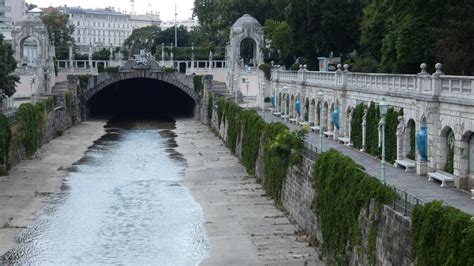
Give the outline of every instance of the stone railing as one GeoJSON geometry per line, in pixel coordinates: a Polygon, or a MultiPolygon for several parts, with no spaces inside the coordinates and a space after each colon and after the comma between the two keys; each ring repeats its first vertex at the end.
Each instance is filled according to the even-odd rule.
{"type": "Polygon", "coordinates": [[[417,92],[417,75],[407,75],[385,74],[361,73],[349,73],[347,76],[347,88],[355,90],[369,90],[367,91],[375,90],[383,92],[400,92],[413,93],[417,92]]]}
{"type": "Polygon", "coordinates": [[[474,102],[474,76],[460,76],[444,75],[441,70],[443,66],[439,62],[436,66],[436,72],[430,75],[426,70],[426,64],[420,65],[421,71],[419,74],[395,74],[373,73],[357,73],[348,71],[348,67],[346,64],[343,71],[341,65],[338,65],[338,70],[333,72],[307,71],[303,65],[299,71],[272,70],[272,80],[279,83],[296,84],[306,85],[312,87],[328,88],[338,90],[361,91],[378,94],[395,94],[405,96],[419,95],[425,97],[434,97],[446,99],[466,100],[474,102]]]}

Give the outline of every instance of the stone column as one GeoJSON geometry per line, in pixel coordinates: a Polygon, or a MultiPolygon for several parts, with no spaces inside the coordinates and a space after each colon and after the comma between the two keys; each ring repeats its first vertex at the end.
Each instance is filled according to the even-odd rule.
{"type": "Polygon", "coordinates": [[[314,125],[315,115],[315,104],[311,104],[313,103],[311,101],[309,105],[308,116],[308,122],[310,126],[313,125],[314,125]]]}
{"type": "Polygon", "coordinates": [[[456,188],[463,189],[470,189],[469,184],[469,172],[468,174],[469,168],[468,166],[469,162],[468,160],[469,156],[469,143],[468,145],[469,138],[458,140],[456,138],[454,145],[454,175],[459,178],[454,179],[454,184],[456,188]]]}
{"type": "Polygon", "coordinates": [[[212,68],[213,60],[213,55],[212,51],[209,51],[209,67],[210,71],[213,67],[212,68]]]}
{"type": "Polygon", "coordinates": [[[170,49],[171,47],[170,58],[171,65],[170,67],[174,68],[174,57],[173,48],[173,44],[171,44],[170,49]]]}
{"type": "Polygon", "coordinates": [[[74,68],[73,59],[74,61],[73,48],[72,46],[69,46],[69,68],[74,68]]]}
{"type": "Polygon", "coordinates": [[[90,44],[89,49],[88,56],[89,68],[90,69],[94,68],[93,67],[92,62],[92,47],[90,44]]]}
{"type": "MultiPolygon", "coordinates": [[[[406,138],[405,131],[405,122],[403,116],[399,116],[398,119],[398,124],[396,133],[397,139],[397,144],[396,149],[397,147],[396,156],[396,160],[403,160],[405,155],[404,152],[404,148],[405,144],[404,142],[406,138]]],[[[397,167],[397,163],[395,163],[395,167],[397,167]]]]}
{"type": "Polygon", "coordinates": [[[352,115],[353,109],[350,109],[347,115],[348,117],[346,127],[347,133],[346,135],[349,139],[349,143],[348,141],[347,146],[352,146],[351,137],[351,131],[352,115]]]}
{"type": "MultiPolygon", "coordinates": [[[[191,70],[194,71],[195,58],[194,51],[194,44],[192,44],[191,51],[191,70]]],[[[233,79],[233,75],[231,78],[233,79]]],[[[233,83],[233,80],[232,81],[233,83]]]]}
{"type": "Polygon", "coordinates": [[[364,109],[364,113],[362,123],[362,147],[360,151],[365,152],[366,144],[366,135],[367,117],[368,109],[364,109]]]}
{"type": "Polygon", "coordinates": [[[161,49],[162,47],[161,52],[161,66],[164,67],[165,65],[165,49],[164,51],[165,44],[163,43],[162,42],[161,49]]]}

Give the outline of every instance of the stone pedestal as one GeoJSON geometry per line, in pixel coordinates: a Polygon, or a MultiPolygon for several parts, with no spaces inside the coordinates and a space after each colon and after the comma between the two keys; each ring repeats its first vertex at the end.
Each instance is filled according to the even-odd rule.
{"type": "Polygon", "coordinates": [[[417,175],[418,175],[422,176],[427,175],[428,171],[427,162],[425,161],[417,161],[416,166],[416,171],[417,175]]]}

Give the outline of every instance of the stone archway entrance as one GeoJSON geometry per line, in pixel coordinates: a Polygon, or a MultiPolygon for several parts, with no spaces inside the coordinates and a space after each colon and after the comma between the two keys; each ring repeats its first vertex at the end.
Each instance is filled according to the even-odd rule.
{"type": "Polygon", "coordinates": [[[264,62],[262,50],[264,46],[264,37],[262,27],[260,23],[256,19],[246,13],[234,23],[231,29],[230,38],[230,47],[228,48],[230,61],[233,66],[243,67],[247,64],[251,64],[256,66],[264,62]]]}

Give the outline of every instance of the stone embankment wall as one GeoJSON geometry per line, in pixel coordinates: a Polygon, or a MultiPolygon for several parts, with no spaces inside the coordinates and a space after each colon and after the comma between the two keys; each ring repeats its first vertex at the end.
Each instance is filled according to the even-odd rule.
{"type": "MultiPolygon", "coordinates": [[[[75,109],[68,110],[66,106],[66,100],[64,94],[54,95],[54,107],[52,111],[47,112],[44,129],[39,135],[38,143],[38,147],[40,147],[58,136],[62,135],[64,131],[65,131],[74,125],[80,123],[80,120],[74,119],[75,115],[75,109]]],[[[9,149],[9,163],[10,167],[14,166],[27,158],[26,150],[25,146],[21,143],[20,136],[20,124],[18,121],[11,124],[12,136],[9,149]]],[[[76,102],[75,92],[73,95],[73,103],[76,102]]]]}
{"type": "MultiPolygon", "coordinates": [[[[300,165],[291,167],[289,169],[283,186],[281,203],[286,210],[291,220],[303,231],[310,236],[316,246],[320,246],[323,241],[317,217],[312,208],[315,192],[312,173],[315,161],[305,157],[300,165]]],[[[397,212],[389,206],[383,206],[377,216],[378,223],[376,232],[375,265],[409,265],[413,264],[412,258],[410,254],[411,247],[410,238],[410,219],[397,212]]],[[[367,210],[363,210],[359,216],[359,226],[361,230],[361,245],[350,252],[350,260],[352,265],[369,265],[369,259],[364,251],[368,250],[368,241],[371,222],[367,215],[367,210]]],[[[208,121],[205,111],[208,104],[207,96],[203,98],[201,122],[210,125],[210,129],[220,136],[225,141],[227,133],[226,122],[223,120],[219,128],[215,107],[212,118],[212,121],[208,121]]],[[[264,182],[263,169],[263,148],[261,144],[256,165],[256,178],[264,182]]],[[[241,159],[240,149],[241,143],[237,143],[236,154],[241,159]]]]}

